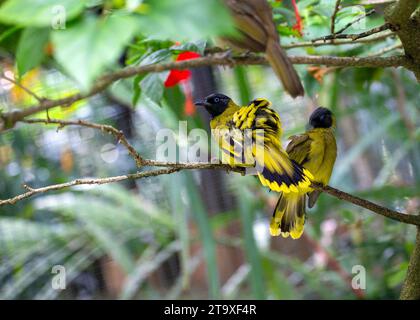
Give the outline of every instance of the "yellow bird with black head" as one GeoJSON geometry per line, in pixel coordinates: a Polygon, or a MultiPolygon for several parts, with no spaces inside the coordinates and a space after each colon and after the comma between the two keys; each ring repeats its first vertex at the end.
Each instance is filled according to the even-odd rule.
{"type": "MultiPolygon", "coordinates": [[[[213,136],[228,159],[227,163],[237,166],[245,166],[238,159],[247,159],[246,155],[250,155],[255,163],[256,167],[261,168],[257,174],[261,183],[274,191],[299,196],[305,195],[310,189],[311,180],[313,177],[310,172],[291,159],[281,145],[282,128],[280,118],[276,111],[271,108],[271,104],[268,100],[260,98],[252,101],[247,106],[239,106],[228,96],[221,94],[211,94],[201,101],[196,102],[196,105],[205,107],[211,117],[210,125],[213,136]],[[252,144],[245,143],[247,130],[251,132],[252,144]],[[263,143],[261,147],[263,152],[258,152],[257,136],[261,138],[263,143]],[[263,137],[258,135],[263,131],[263,137]],[[242,154],[237,154],[240,149],[242,154]]],[[[295,238],[303,227],[292,221],[283,232],[284,237],[290,235],[295,238]]]]}

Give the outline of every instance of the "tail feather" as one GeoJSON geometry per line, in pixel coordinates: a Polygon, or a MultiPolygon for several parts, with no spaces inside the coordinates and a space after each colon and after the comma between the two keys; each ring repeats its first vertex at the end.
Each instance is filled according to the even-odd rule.
{"type": "Polygon", "coordinates": [[[287,55],[285,51],[281,47],[277,40],[268,40],[266,50],[266,57],[274,71],[283,84],[285,89],[293,98],[304,95],[304,90],[302,84],[298,75],[287,55]]]}
{"type": "Polygon", "coordinates": [[[310,180],[314,178],[311,173],[307,170],[301,167],[292,160],[291,162],[288,158],[284,158],[282,162],[278,161],[277,165],[280,166],[280,170],[274,170],[274,167],[270,170],[266,165],[263,169],[262,172],[258,173],[261,182],[264,186],[268,186],[270,189],[279,192],[290,193],[297,193],[301,194],[305,193],[310,190],[311,181],[310,180]]]}
{"type": "Polygon", "coordinates": [[[270,234],[273,236],[279,236],[280,234],[284,237],[288,237],[289,235],[294,239],[300,238],[302,234],[304,229],[305,219],[306,214],[305,211],[306,201],[305,195],[300,195],[295,193],[291,193],[287,194],[281,194],[275,209],[270,225],[270,234]]]}

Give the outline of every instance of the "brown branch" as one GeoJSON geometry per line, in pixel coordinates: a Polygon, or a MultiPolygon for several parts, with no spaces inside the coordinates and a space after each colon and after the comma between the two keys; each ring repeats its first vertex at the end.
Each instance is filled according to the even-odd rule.
{"type": "Polygon", "coordinates": [[[370,10],[364,14],[360,16],[354,20],[345,25],[343,28],[336,32],[334,33],[336,34],[340,34],[361,20],[375,13],[375,11],[376,10],[372,9],[370,10]]]}
{"type": "MultiPolygon", "coordinates": [[[[366,43],[370,43],[380,41],[396,35],[393,32],[388,30],[387,32],[384,32],[371,37],[362,38],[354,41],[350,40],[345,40],[333,41],[331,40],[327,41],[323,41],[323,39],[315,39],[308,41],[298,42],[294,42],[287,44],[282,44],[282,48],[286,49],[290,49],[304,47],[314,47],[334,45],[334,46],[341,45],[366,43]]],[[[210,54],[221,53],[226,52],[226,49],[220,47],[214,46],[216,47],[210,47],[206,48],[205,53],[206,55],[210,54]]]]}
{"type": "Polygon", "coordinates": [[[419,46],[420,40],[420,19],[416,19],[416,13],[419,9],[420,0],[401,0],[389,5],[385,8],[384,15],[385,20],[397,34],[403,45],[405,54],[412,63],[406,68],[410,70],[415,74],[418,82],[420,82],[420,50],[419,46]]]}
{"type": "Polygon", "coordinates": [[[129,153],[135,161],[137,166],[140,167],[143,165],[143,159],[130,143],[128,141],[124,135],[123,132],[113,127],[113,126],[94,123],[81,120],[67,120],[53,119],[47,118],[49,119],[24,119],[20,121],[29,124],[41,123],[46,124],[51,124],[58,125],[60,128],[73,125],[93,128],[111,134],[116,138],[118,142],[125,146],[129,153]]]}
{"type": "Polygon", "coordinates": [[[396,44],[383,48],[379,51],[366,55],[371,57],[380,56],[386,53],[393,51],[397,49],[401,49],[402,48],[402,44],[400,43],[396,43],[396,44]]]}
{"type": "Polygon", "coordinates": [[[417,233],[415,245],[414,250],[411,255],[409,263],[408,269],[405,280],[403,284],[402,291],[401,289],[400,299],[405,300],[420,300],[420,227],[417,227],[417,233]]]}
{"type": "MultiPolygon", "coordinates": [[[[122,69],[106,75],[100,78],[95,84],[90,91],[83,93],[78,93],[65,98],[54,100],[44,100],[37,105],[11,112],[0,114],[0,119],[4,121],[2,124],[0,120],[0,131],[9,128],[13,127],[15,123],[31,115],[56,107],[70,105],[76,102],[94,95],[106,89],[109,85],[118,80],[132,77],[139,74],[143,74],[153,72],[161,72],[174,69],[187,69],[206,66],[259,65],[268,63],[263,56],[253,54],[230,57],[223,54],[207,56],[191,60],[161,63],[142,66],[133,66],[122,69]]],[[[412,62],[405,57],[401,56],[388,57],[384,58],[378,57],[345,57],[323,56],[289,56],[290,60],[295,64],[308,64],[349,67],[391,67],[406,66],[412,62]]]]}
{"type": "Polygon", "coordinates": [[[358,44],[362,44],[375,42],[380,41],[386,39],[390,37],[394,37],[396,35],[391,31],[387,31],[389,32],[384,32],[371,37],[362,38],[357,40],[345,40],[347,39],[335,41],[331,40],[324,40],[319,38],[304,42],[296,42],[288,44],[282,44],[282,47],[286,49],[290,49],[302,47],[314,47],[334,45],[335,46],[339,45],[358,44]]]}
{"type": "MultiPolygon", "coordinates": [[[[360,5],[364,6],[377,5],[388,4],[396,2],[396,0],[364,0],[366,1],[361,1],[356,3],[355,5],[360,5]]],[[[353,4],[349,5],[347,6],[353,6],[353,4]]]]}
{"type": "MultiPolygon", "coordinates": [[[[58,125],[59,128],[72,125],[88,127],[112,134],[117,140],[119,142],[125,146],[128,152],[135,161],[138,167],[150,166],[159,167],[167,167],[183,169],[206,169],[211,168],[224,169],[230,171],[234,171],[243,174],[245,169],[241,168],[236,168],[223,164],[199,163],[195,162],[187,163],[165,162],[147,159],[143,159],[135,149],[128,141],[123,132],[110,125],[106,125],[79,120],[44,119],[28,119],[20,121],[29,124],[38,124],[36,123],[58,125]]],[[[24,185],[25,189],[30,187],[24,185]]]]}
{"type": "Polygon", "coordinates": [[[41,103],[46,99],[39,96],[34,92],[19,82],[9,77],[4,74],[3,73],[0,77],[4,79],[9,82],[18,87],[41,103]]]}
{"type": "Polygon", "coordinates": [[[204,169],[219,169],[243,173],[243,168],[234,168],[226,164],[212,163],[184,163],[164,162],[142,159],[143,166],[167,167],[165,169],[155,170],[117,176],[102,178],[82,178],[67,182],[38,188],[33,188],[25,184],[22,187],[27,190],[27,192],[5,200],[0,200],[0,206],[7,205],[12,205],[20,201],[38,194],[45,193],[51,191],[64,189],[78,185],[94,185],[105,184],[149,177],[173,173],[181,170],[204,169]]]}
{"type": "Polygon", "coordinates": [[[22,194],[16,196],[12,198],[4,200],[0,200],[0,206],[6,205],[8,204],[12,205],[19,201],[20,201],[38,194],[44,193],[55,190],[59,190],[67,188],[78,185],[84,185],[105,184],[122,181],[130,179],[138,179],[166,174],[170,174],[180,170],[179,168],[167,168],[153,171],[139,172],[132,174],[123,175],[104,178],[87,178],[77,179],[69,182],[58,184],[48,186],[39,188],[32,188],[26,185],[23,186],[28,191],[22,194]]]}
{"type": "Polygon", "coordinates": [[[336,0],[335,7],[333,13],[331,17],[331,25],[330,30],[331,28],[331,34],[335,34],[335,21],[337,14],[340,9],[341,0],[336,0]]]}
{"type": "MultiPolygon", "coordinates": [[[[65,183],[38,188],[34,188],[24,185],[27,192],[5,200],[0,200],[0,206],[14,203],[41,193],[45,193],[50,191],[63,189],[77,185],[83,185],[104,184],[123,181],[130,179],[136,179],[173,173],[181,170],[202,169],[221,169],[243,173],[242,168],[234,168],[225,164],[203,163],[181,163],[161,162],[153,160],[149,160],[143,159],[143,166],[164,166],[168,168],[153,171],[139,172],[132,174],[103,178],[86,178],[78,179],[65,183]]],[[[349,202],[378,214],[404,223],[420,226],[420,216],[401,213],[373,203],[369,201],[352,195],[329,186],[321,186],[314,183],[313,187],[321,190],[339,199],[349,202]]]]}
{"type": "MultiPolygon", "coordinates": [[[[12,204],[40,193],[67,188],[75,185],[86,184],[102,184],[121,181],[129,179],[138,179],[146,177],[172,173],[180,170],[191,169],[222,169],[237,172],[244,174],[244,168],[230,166],[225,164],[215,163],[183,163],[167,162],[145,159],[143,159],[126,138],[122,132],[109,125],[98,124],[80,120],[39,119],[21,120],[28,124],[41,123],[58,125],[61,127],[72,125],[76,125],[88,127],[110,133],[120,142],[126,147],[129,153],[136,162],[138,167],[147,166],[162,167],[166,167],[166,169],[151,171],[112,177],[91,179],[91,178],[78,179],[65,183],[39,188],[33,188],[26,185],[22,186],[28,191],[9,199],[0,200],[0,206],[8,204],[12,204]]],[[[420,226],[420,216],[410,215],[402,213],[386,208],[331,187],[317,184],[313,184],[314,188],[320,189],[327,193],[336,197],[354,204],[386,217],[406,223],[420,226]]]]}
{"type": "Polygon", "coordinates": [[[341,200],[349,202],[383,216],[398,221],[409,224],[420,226],[420,216],[407,214],[392,210],[369,201],[347,193],[332,187],[326,186],[316,185],[315,187],[341,200]]]}
{"type": "Polygon", "coordinates": [[[374,34],[390,29],[390,24],[386,23],[380,26],[358,34],[338,34],[336,33],[314,39],[313,41],[324,41],[336,39],[347,39],[356,40],[367,37],[374,34]]]}

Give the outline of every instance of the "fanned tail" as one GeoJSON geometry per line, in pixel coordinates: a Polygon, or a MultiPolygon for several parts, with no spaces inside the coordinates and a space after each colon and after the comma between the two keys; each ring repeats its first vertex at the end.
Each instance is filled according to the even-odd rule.
{"type": "Polygon", "coordinates": [[[286,238],[290,235],[294,239],[300,238],[304,230],[305,218],[306,213],[305,212],[305,195],[301,195],[296,193],[290,193],[286,194],[281,194],[275,209],[270,225],[270,234],[273,236],[277,236],[281,235],[286,238]]]}
{"type": "Polygon", "coordinates": [[[273,152],[265,157],[266,162],[271,159],[270,166],[265,165],[262,171],[258,175],[260,180],[263,185],[268,187],[274,191],[286,193],[286,194],[291,193],[303,194],[311,190],[310,187],[313,176],[309,171],[301,167],[292,160],[288,158],[287,154],[281,154],[280,157],[281,161],[273,161],[273,152]]]}

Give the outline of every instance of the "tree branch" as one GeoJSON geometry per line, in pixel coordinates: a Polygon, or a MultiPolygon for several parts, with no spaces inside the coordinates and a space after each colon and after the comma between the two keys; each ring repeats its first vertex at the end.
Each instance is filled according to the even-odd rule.
{"type": "MultiPolygon", "coordinates": [[[[65,98],[53,100],[44,100],[38,104],[27,108],[11,112],[0,114],[0,131],[13,127],[15,123],[22,120],[27,117],[42,111],[45,111],[55,107],[70,105],[78,101],[92,96],[106,89],[109,85],[118,80],[129,78],[136,75],[154,72],[161,72],[174,69],[187,69],[205,66],[213,66],[258,65],[267,64],[266,59],[262,56],[251,54],[231,57],[224,54],[207,56],[191,60],[170,62],[140,66],[133,66],[122,69],[106,75],[98,79],[94,86],[88,92],[75,94],[65,98]]],[[[406,66],[411,63],[405,56],[381,57],[345,57],[323,56],[289,56],[290,60],[295,64],[309,64],[348,67],[391,67],[406,66]]]]}
{"type": "Polygon", "coordinates": [[[420,23],[419,19],[415,19],[415,13],[419,8],[420,0],[399,0],[394,3],[389,5],[385,8],[384,15],[385,20],[397,34],[403,45],[406,56],[410,59],[412,63],[407,65],[407,68],[413,71],[418,81],[420,82],[420,23]]]}
{"type": "MultiPolygon", "coordinates": [[[[396,35],[391,31],[389,29],[388,31],[377,34],[374,36],[363,38],[356,40],[345,40],[331,41],[333,40],[325,41],[323,39],[318,38],[308,41],[297,42],[293,42],[288,44],[282,44],[282,48],[286,49],[290,49],[302,47],[314,47],[334,45],[334,46],[341,45],[376,42],[380,41],[396,35]]],[[[206,54],[222,53],[227,50],[220,47],[214,46],[216,47],[212,47],[206,48],[205,53],[206,54]]]]}
{"type": "Polygon", "coordinates": [[[318,41],[322,40],[322,41],[338,39],[350,39],[354,41],[363,38],[373,35],[386,30],[390,29],[390,24],[386,23],[382,25],[361,33],[357,34],[341,34],[337,32],[337,33],[332,34],[318,38],[317,38],[312,41],[318,41]]]}
{"type": "MultiPolygon", "coordinates": [[[[34,188],[24,185],[27,192],[5,200],[0,200],[0,206],[7,205],[12,205],[20,201],[38,194],[44,193],[55,190],[59,190],[78,185],[92,185],[112,183],[132,179],[139,179],[166,174],[170,174],[181,170],[202,169],[221,169],[243,173],[243,169],[231,167],[225,164],[203,163],[181,163],[161,162],[153,160],[149,160],[143,159],[143,165],[148,166],[164,166],[168,168],[159,170],[155,170],[105,178],[87,178],[77,179],[69,182],[38,188],[34,188]]],[[[314,188],[319,189],[337,198],[354,204],[360,207],[364,208],[388,218],[408,224],[420,226],[420,216],[401,213],[373,203],[369,201],[352,195],[329,186],[324,186],[313,184],[314,188]]]]}
{"type": "Polygon", "coordinates": [[[345,25],[343,28],[336,32],[334,33],[336,34],[340,34],[346,30],[350,27],[358,22],[363,19],[364,19],[369,16],[376,12],[374,11],[376,10],[372,9],[370,10],[364,14],[360,16],[354,20],[345,25]]]}
{"type": "Polygon", "coordinates": [[[39,96],[34,92],[23,85],[19,82],[9,77],[4,74],[2,74],[1,77],[2,78],[9,82],[18,87],[31,96],[39,102],[41,103],[46,99],[39,96]]]}
{"type": "Polygon", "coordinates": [[[180,170],[179,168],[167,168],[153,171],[139,172],[132,174],[123,175],[104,178],[87,178],[77,179],[69,182],[58,184],[48,186],[39,188],[33,188],[26,185],[22,186],[28,191],[9,199],[4,200],[0,200],[0,206],[6,205],[8,204],[12,205],[19,201],[20,201],[38,194],[44,193],[55,190],[59,190],[67,188],[78,185],[108,184],[109,183],[118,182],[131,179],[138,179],[166,174],[173,173],[180,170]]]}
{"type": "Polygon", "coordinates": [[[143,160],[140,155],[128,141],[124,135],[123,132],[113,127],[113,126],[94,123],[81,120],[69,120],[53,119],[47,118],[49,119],[26,119],[20,121],[29,124],[41,123],[46,124],[52,124],[57,125],[61,128],[67,126],[72,126],[72,125],[88,127],[112,134],[117,140],[119,142],[125,146],[129,153],[135,161],[137,166],[140,167],[143,165],[143,160]]]}
{"type": "Polygon", "coordinates": [[[400,299],[405,300],[420,300],[420,227],[417,227],[417,232],[415,246],[410,258],[408,269],[405,280],[403,284],[402,290],[400,295],[400,299]]]}
{"type": "MultiPolygon", "coordinates": [[[[130,154],[136,162],[138,167],[150,166],[159,167],[167,167],[164,169],[155,171],[139,172],[131,174],[106,178],[98,178],[92,179],[90,178],[78,179],[65,183],[38,188],[32,188],[27,185],[23,185],[27,192],[5,200],[0,200],[0,206],[8,204],[12,204],[40,193],[67,188],[75,185],[88,184],[102,184],[116,182],[131,179],[138,179],[146,177],[172,173],[180,170],[191,169],[222,169],[245,174],[244,167],[232,167],[226,164],[214,163],[185,163],[165,162],[147,159],[143,159],[140,155],[128,141],[122,132],[109,125],[98,124],[80,120],[69,120],[51,119],[30,119],[21,121],[30,124],[40,123],[49,124],[54,124],[60,127],[75,125],[88,127],[112,134],[115,138],[125,146],[130,154]]],[[[380,206],[369,201],[344,192],[329,186],[323,186],[319,184],[313,183],[313,187],[321,190],[337,198],[354,204],[386,217],[406,223],[420,226],[420,216],[409,215],[380,206]]]]}
{"type": "Polygon", "coordinates": [[[332,187],[328,186],[323,186],[316,183],[315,187],[337,198],[354,204],[376,213],[385,217],[405,223],[420,226],[420,216],[407,214],[392,210],[369,201],[347,193],[332,187]]]}
{"type": "Polygon", "coordinates": [[[336,16],[338,12],[340,9],[341,0],[336,0],[335,7],[333,13],[331,17],[331,24],[330,31],[331,29],[331,34],[335,34],[335,22],[336,16]]]}

